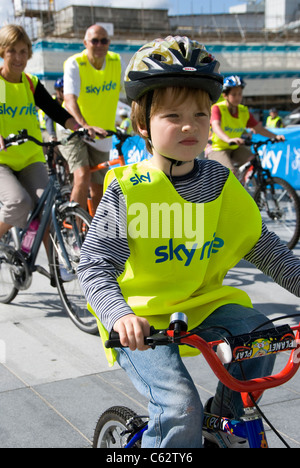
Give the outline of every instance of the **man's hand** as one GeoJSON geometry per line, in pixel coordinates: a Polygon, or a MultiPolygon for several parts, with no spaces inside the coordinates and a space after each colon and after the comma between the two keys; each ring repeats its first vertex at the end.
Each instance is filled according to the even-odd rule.
{"type": "Polygon", "coordinates": [[[103,129],[99,127],[91,126],[90,126],[86,124],[82,126],[84,127],[83,128],[87,129],[90,137],[93,139],[97,138],[95,137],[97,136],[100,138],[104,138],[107,136],[107,132],[103,129]]]}
{"type": "Polygon", "coordinates": [[[150,327],[149,323],[145,318],[139,317],[133,314],[129,314],[117,320],[114,325],[113,330],[119,333],[121,344],[125,347],[129,347],[133,351],[137,349],[141,351],[145,350],[149,348],[149,346],[145,346],[144,341],[144,337],[150,336],[150,327]]]}

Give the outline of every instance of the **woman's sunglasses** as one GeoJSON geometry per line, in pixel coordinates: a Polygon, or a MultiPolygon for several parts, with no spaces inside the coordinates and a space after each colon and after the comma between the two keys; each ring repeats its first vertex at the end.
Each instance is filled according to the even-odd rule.
{"type": "Polygon", "coordinates": [[[94,38],[89,41],[95,46],[99,44],[106,45],[111,41],[107,38],[97,39],[98,38],[94,38]]]}

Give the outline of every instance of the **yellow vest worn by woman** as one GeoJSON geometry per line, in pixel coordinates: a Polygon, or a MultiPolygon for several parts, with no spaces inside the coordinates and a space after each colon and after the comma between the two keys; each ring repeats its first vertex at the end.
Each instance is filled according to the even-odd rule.
{"type": "MultiPolygon", "coordinates": [[[[33,92],[38,82],[38,78],[32,75],[22,73],[22,82],[18,83],[9,83],[0,76],[0,133],[4,138],[11,134],[15,134],[23,129],[27,129],[28,134],[41,141],[43,140],[39,126],[39,122],[33,92]]],[[[45,162],[43,150],[32,142],[28,142],[19,146],[11,146],[5,151],[0,152],[0,164],[6,165],[15,171],[19,171],[36,162],[45,162]]]]}
{"type": "Polygon", "coordinates": [[[90,63],[87,56],[87,52],[85,49],[82,53],[75,55],[75,59],[78,64],[81,84],[80,94],[77,103],[84,118],[89,125],[96,126],[106,129],[115,130],[115,119],[120,90],[121,80],[121,64],[120,55],[109,51],[106,56],[106,64],[104,69],[96,70],[90,63]]]}
{"type": "MultiPolygon", "coordinates": [[[[220,306],[231,303],[252,307],[251,301],[245,292],[232,287],[223,285],[223,280],[229,269],[235,266],[251,249],[256,243],[261,235],[262,223],[259,211],[254,201],[240,184],[234,175],[230,173],[220,196],[214,201],[203,204],[196,204],[185,201],[177,192],[165,174],[151,165],[151,161],[145,161],[140,163],[113,169],[107,174],[106,185],[115,177],[118,181],[126,200],[127,210],[127,230],[128,242],[131,254],[126,263],[124,272],[118,279],[123,296],[136,315],[146,317],[151,325],[157,328],[167,328],[171,314],[175,312],[184,312],[188,317],[190,330],[199,325],[220,306]]],[[[183,346],[181,355],[199,354],[197,350],[183,346]]],[[[101,336],[104,342],[108,337],[108,333],[98,320],[101,336]]],[[[113,364],[115,355],[113,351],[106,350],[109,363],[113,364]]]]}
{"type": "MultiPolygon", "coordinates": [[[[221,127],[224,132],[231,138],[237,138],[241,137],[245,130],[250,116],[249,110],[246,106],[240,105],[238,107],[238,117],[236,118],[231,115],[226,104],[226,100],[215,105],[219,107],[221,114],[221,127]]],[[[213,132],[212,139],[212,151],[233,150],[238,148],[238,145],[230,145],[222,140],[213,132]]]]}

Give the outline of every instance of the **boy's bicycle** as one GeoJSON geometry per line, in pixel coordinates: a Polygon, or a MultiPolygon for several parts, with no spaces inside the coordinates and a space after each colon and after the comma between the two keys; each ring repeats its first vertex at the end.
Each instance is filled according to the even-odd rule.
{"type": "Polygon", "coordinates": [[[52,286],[57,287],[64,308],[77,327],[86,332],[95,333],[95,324],[93,318],[87,309],[86,301],[77,279],[77,272],[80,256],[80,250],[84,241],[92,220],[88,213],[76,203],[68,201],[63,195],[57,177],[54,156],[54,148],[61,144],[65,144],[76,135],[87,138],[88,134],[86,130],[81,129],[73,133],[67,138],[61,142],[51,142],[43,143],[27,134],[27,130],[22,130],[16,135],[11,135],[5,139],[5,146],[20,145],[28,141],[32,141],[38,145],[47,148],[47,162],[49,174],[49,182],[39,202],[30,216],[24,230],[12,228],[0,243],[0,302],[7,304],[13,301],[20,290],[26,290],[30,287],[33,273],[37,272],[47,277],[50,281],[52,286]],[[49,271],[36,263],[37,257],[45,235],[50,228],[49,257],[49,271]],[[33,224],[36,220],[39,225],[31,247],[29,251],[24,252],[24,239],[33,224]]]}
{"type": "MultiPolygon", "coordinates": [[[[267,419],[256,403],[265,390],[283,385],[295,375],[300,365],[300,325],[293,327],[286,325],[279,326],[261,331],[255,330],[250,334],[237,336],[230,336],[221,340],[207,342],[197,335],[187,332],[187,317],[180,312],[171,316],[169,329],[163,330],[151,329],[151,336],[145,338],[145,343],[153,348],[171,343],[186,344],[199,349],[218,379],[227,387],[241,394],[244,406],[244,415],[238,420],[215,415],[209,412],[209,406],[205,408],[203,424],[204,448],[269,448],[263,422],[264,418],[276,434],[287,447],[289,446],[267,419]],[[242,363],[245,359],[260,358],[265,354],[277,353],[282,351],[290,351],[290,356],[288,362],[283,370],[275,375],[249,380],[238,380],[231,376],[224,365],[234,362],[242,363]]],[[[114,406],[105,411],[98,420],[94,435],[93,448],[140,448],[142,436],[147,427],[147,416],[140,416],[130,409],[120,406],[114,406]]],[[[112,332],[109,339],[105,344],[108,348],[121,346],[117,333],[112,332]]]]}
{"type": "Polygon", "coordinates": [[[294,188],[284,179],[277,177],[273,177],[270,170],[262,167],[261,160],[257,149],[269,142],[274,143],[279,142],[274,139],[254,142],[251,140],[245,139],[245,145],[252,146],[254,153],[254,159],[240,167],[240,175],[239,179],[246,189],[253,197],[261,212],[263,222],[268,226],[269,230],[275,232],[284,243],[291,249],[295,247],[300,237],[300,200],[294,188]]]}

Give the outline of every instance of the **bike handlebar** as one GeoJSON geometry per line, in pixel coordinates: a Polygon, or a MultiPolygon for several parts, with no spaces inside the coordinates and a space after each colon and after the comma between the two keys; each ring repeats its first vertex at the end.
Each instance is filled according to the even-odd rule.
{"type": "MultiPolygon", "coordinates": [[[[224,361],[222,362],[219,356],[223,355],[219,351],[218,347],[224,343],[228,345],[226,339],[217,341],[207,342],[198,335],[185,332],[179,332],[170,328],[161,330],[157,330],[151,327],[150,336],[145,338],[145,344],[153,348],[156,346],[167,345],[171,343],[176,343],[179,345],[185,344],[196,348],[201,352],[214,373],[221,382],[227,387],[234,391],[244,394],[253,393],[255,392],[259,394],[267,389],[277,387],[282,385],[288,381],[295,375],[299,368],[300,364],[300,324],[296,327],[290,328],[294,337],[294,346],[289,348],[280,349],[280,345],[273,353],[276,353],[287,349],[292,350],[288,362],[282,371],[275,375],[242,381],[233,377],[224,366],[224,361]],[[217,347],[217,352],[214,351],[213,347],[217,347]],[[296,337],[293,333],[296,332],[296,337]]],[[[122,347],[117,333],[112,331],[108,340],[105,344],[106,348],[122,347]]],[[[230,361],[225,352],[225,362],[227,365],[230,361]]],[[[264,330],[260,333],[267,334],[268,330],[264,330]]],[[[237,338],[241,337],[232,337],[232,339],[237,338]]]]}
{"type": "Polygon", "coordinates": [[[26,129],[21,130],[18,134],[12,134],[8,136],[8,137],[4,139],[5,148],[12,146],[17,146],[25,143],[29,141],[33,142],[38,145],[42,147],[51,148],[61,145],[65,146],[70,140],[76,136],[80,136],[82,138],[86,138],[86,139],[90,138],[88,134],[88,130],[84,129],[85,128],[80,128],[72,133],[67,137],[59,141],[43,142],[28,134],[26,129]]]}
{"type": "MultiPolygon", "coordinates": [[[[9,148],[11,146],[17,146],[25,143],[29,141],[33,142],[39,146],[49,148],[53,148],[60,145],[64,146],[68,144],[68,142],[76,136],[83,138],[88,141],[95,141],[89,136],[88,129],[81,128],[71,133],[69,136],[68,136],[60,141],[43,142],[28,134],[26,129],[21,130],[18,134],[12,134],[4,139],[5,148],[9,148]]],[[[108,138],[114,135],[123,143],[128,138],[132,136],[125,133],[121,129],[117,128],[116,131],[106,130],[108,138]]],[[[97,136],[103,138],[103,135],[96,133],[97,136]]]]}
{"type": "Polygon", "coordinates": [[[245,138],[245,146],[253,146],[257,148],[258,148],[262,146],[267,144],[268,143],[272,143],[272,144],[276,143],[280,143],[280,141],[275,138],[269,138],[265,140],[257,141],[253,141],[253,140],[249,138],[245,138]]]}

